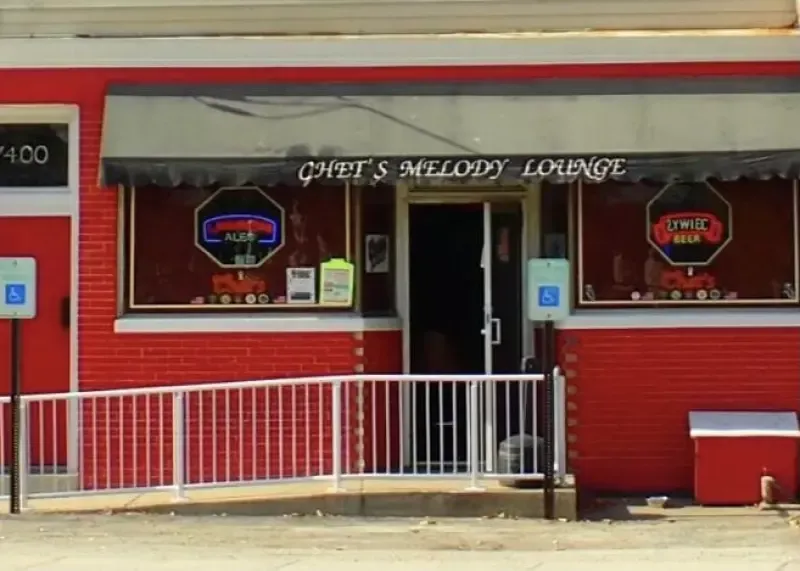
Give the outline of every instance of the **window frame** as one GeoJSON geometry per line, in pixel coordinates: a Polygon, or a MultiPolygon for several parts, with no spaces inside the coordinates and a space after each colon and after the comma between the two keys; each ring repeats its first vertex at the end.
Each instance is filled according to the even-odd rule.
{"type": "Polygon", "coordinates": [[[582,180],[570,186],[570,202],[575,205],[569,209],[570,220],[574,220],[574,245],[570,250],[574,261],[575,295],[575,309],[582,309],[675,309],[698,308],[706,309],[740,307],[778,307],[797,306],[800,302],[800,246],[798,220],[798,193],[800,181],[791,179],[792,188],[794,285],[794,297],[783,299],[736,299],[728,300],[722,299],[713,301],[692,299],[688,300],[629,301],[611,300],[589,301],[584,298],[583,245],[583,195],[585,184],[582,180]]]}
{"type": "MultiPolygon", "coordinates": [[[[361,286],[359,276],[362,262],[360,249],[354,243],[354,235],[361,227],[360,222],[353,224],[360,219],[360,200],[354,198],[354,190],[351,184],[347,183],[342,185],[345,196],[344,213],[345,235],[345,259],[354,265],[355,288],[352,306],[332,306],[316,304],[303,304],[273,303],[261,305],[255,304],[135,304],[135,255],[136,187],[120,189],[121,243],[120,252],[122,259],[121,315],[126,316],[144,315],[155,316],[188,316],[200,314],[227,315],[255,314],[260,316],[296,314],[296,313],[349,314],[360,311],[361,301],[361,286]]],[[[182,190],[161,189],[165,192],[181,192],[182,190]]],[[[355,192],[356,198],[360,192],[357,188],[355,192]]],[[[317,265],[317,277],[319,280],[319,269],[317,265]]]]}
{"type": "Polygon", "coordinates": [[[3,117],[0,121],[0,127],[23,126],[33,126],[62,127],[66,128],[66,139],[64,143],[66,156],[65,161],[64,183],[55,185],[29,185],[7,184],[0,180],[0,192],[16,192],[33,194],[38,193],[70,193],[74,185],[74,157],[78,155],[79,150],[75,148],[77,144],[77,126],[71,112],[67,112],[58,106],[41,106],[23,110],[21,114],[11,113],[4,105],[0,111],[3,117]]]}

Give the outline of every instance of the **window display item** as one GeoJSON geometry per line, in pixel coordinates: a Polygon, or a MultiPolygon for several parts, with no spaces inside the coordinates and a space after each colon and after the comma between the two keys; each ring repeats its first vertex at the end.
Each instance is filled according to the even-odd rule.
{"type": "Polygon", "coordinates": [[[369,234],[365,236],[365,270],[367,274],[384,274],[389,273],[389,236],[382,234],[369,234]]]}
{"type": "Polygon", "coordinates": [[[320,265],[321,283],[320,298],[319,303],[323,306],[336,306],[347,307],[351,306],[353,302],[354,282],[354,265],[342,259],[333,259],[320,265]]]}
{"type": "Polygon", "coordinates": [[[664,187],[647,203],[648,243],[672,266],[706,266],[729,245],[733,237],[732,229],[733,218],[731,205],[713,185],[707,182],[701,183],[673,183],[664,187]]]}
{"type": "Polygon", "coordinates": [[[291,304],[312,304],[316,303],[316,269],[311,267],[305,267],[303,268],[287,268],[286,273],[287,292],[286,297],[286,303],[291,304]]]}
{"type": "Polygon", "coordinates": [[[283,247],[285,242],[284,231],[285,210],[277,202],[262,189],[255,187],[227,187],[218,190],[195,209],[195,242],[197,247],[222,268],[258,268],[283,247]]]}

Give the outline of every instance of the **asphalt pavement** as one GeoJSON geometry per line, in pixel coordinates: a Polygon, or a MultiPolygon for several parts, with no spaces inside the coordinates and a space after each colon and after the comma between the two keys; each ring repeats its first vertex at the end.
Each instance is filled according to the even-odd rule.
{"type": "Polygon", "coordinates": [[[305,554],[279,554],[253,550],[240,551],[234,545],[225,553],[209,553],[200,547],[184,546],[153,550],[121,549],[77,550],[43,545],[38,550],[22,549],[3,550],[0,554],[3,571],[28,571],[36,569],[59,571],[146,571],[174,571],[190,569],[202,571],[318,571],[323,568],[327,571],[451,571],[485,571],[490,570],[519,571],[574,571],[578,569],[590,569],[594,571],[676,571],[800,571],[800,560],[779,549],[762,548],[698,550],[694,549],[650,550],[611,550],[537,553],[513,551],[488,552],[420,551],[376,551],[356,552],[319,551],[305,554]]]}

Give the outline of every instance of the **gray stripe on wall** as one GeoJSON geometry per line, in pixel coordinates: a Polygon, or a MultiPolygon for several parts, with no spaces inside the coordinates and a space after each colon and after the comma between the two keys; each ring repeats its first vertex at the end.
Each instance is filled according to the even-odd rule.
{"type": "Polygon", "coordinates": [[[488,96],[532,96],[686,94],[736,94],[793,93],[800,92],[800,76],[772,77],[738,77],[662,79],[613,79],[605,78],[589,80],[558,79],[534,80],[523,82],[466,81],[434,82],[326,83],[190,84],[166,83],[140,84],[112,84],[108,90],[108,95],[196,97],[209,97],[233,99],[255,96],[430,96],[457,95],[488,96]]]}

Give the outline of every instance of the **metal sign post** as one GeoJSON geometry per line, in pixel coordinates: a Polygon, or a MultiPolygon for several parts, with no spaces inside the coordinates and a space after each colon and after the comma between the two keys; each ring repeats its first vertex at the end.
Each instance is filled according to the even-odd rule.
{"type": "Polygon", "coordinates": [[[21,384],[21,371],[20,362],[21,342],[20,319],[11,319],[10,354],[10,379],[11,415],[11,458],[9,508],[11,514],[19,514],[21,510],[21,474],[22,470],[21,461],[21,437],[22,407],[21,398],[22,391],[21,384]]]}
{"type": "Polygon", "coordinates": [[[28,257],[23,258],[0,258],[0,319],[10,319],[10,388],[12,433],[10,483],[10,514],[17,514],[21,513],[21,479],[23,475],[22,456],[22,386],[21,365],[22,345],[21,320],[34,318],[36,314],[36,259],[28,257]]]}
{"type": "Polygon", "coordinates": [[[542,324],[542,353],[541,360],[545,383],[545,396],[543,425],[544,439],[544,506],[545,518],[554,519],[555,495],[554,467],[555,463],[555,382],[553,371],[556,365],[556,350],[554,322],[565,318],[570,314],[571,299],[570,288],[571,274],[569,261],[564,259],[533,259],[528,261],[527,269],[528,295],[528,320],[542,324]]]}

